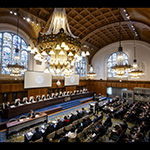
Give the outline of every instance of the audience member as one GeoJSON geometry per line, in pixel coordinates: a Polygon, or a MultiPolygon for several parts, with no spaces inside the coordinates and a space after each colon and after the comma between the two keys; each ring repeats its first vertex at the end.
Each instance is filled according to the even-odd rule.
{"type": "Polygon", "coordinates": [[[36,127],[35,130],[35,132],[32,136],[30,140],[31,141],[35,141],[41,138],[42,137],[42,133],[43,132],[39,131],[39,127],[36,127]]]}

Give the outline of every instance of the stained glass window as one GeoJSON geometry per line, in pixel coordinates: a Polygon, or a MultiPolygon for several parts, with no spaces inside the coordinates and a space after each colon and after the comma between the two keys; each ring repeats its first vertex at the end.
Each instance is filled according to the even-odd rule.
{"type": "MultiPolygon", "coordinates": [[[[113,77],[116,75],[113,71],[112,73],[111,66],[115,66],[113,65],[117,64],[117,52],[116,52],[112,54],[108,57],[107,62],[107,77],[113,77]]],[[[128,64],[128,57],[124,52],[123,55],[123,62],[124,66],[126,64],[128,64]]],[[[128,74],[126,71],[125,75],[128,76],[128,74]]]]}
{"type": "Polygon", "coordinates": [[[75,74],[79,74],[80,77],[86,77],[86,59],[87,58],[83,57],[82,58],[80,61],[75,63],[75,74]]]}
{"type": "Polygon", "coordinates": [[[7,70],[6,66],[9,64],[14,64],[16,63],[14,58],[15,56],[15,47],[16,49],[18,45],[19,50],[18,54],[19,58],[18,63],[25,66],[28,70],[29,53],[27,50],[27,46],[28,48],[26,41],[22,38],[21,37],[16,35],[16,34],[9,32],[0,32],[0,65],[1,63],[0,68],[0,73],[5,74],[10,74],[10,70],[7,70]]]}

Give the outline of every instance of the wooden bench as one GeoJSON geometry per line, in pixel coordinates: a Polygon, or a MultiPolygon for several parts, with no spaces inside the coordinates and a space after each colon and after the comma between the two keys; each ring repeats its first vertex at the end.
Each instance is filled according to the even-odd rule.
{"type": "Polygon", "coordinates": [[[41,111],[44,112],[48,115],[62,110],[62,106],[58,106],[60,107],[53,108],[45,111],[41,111]]]}
{"type": "Polygon", "coordinates": [[[93,100],[93,97],[89,98],[88,98],[84,100],[80,100],[80,101],[82,104],[90,101],[93,100]]]}

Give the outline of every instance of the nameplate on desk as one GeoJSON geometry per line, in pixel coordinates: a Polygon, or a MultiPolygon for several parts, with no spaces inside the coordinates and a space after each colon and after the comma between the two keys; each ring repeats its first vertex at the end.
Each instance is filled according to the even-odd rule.
{"type": "Polygon", "coordinates": [[[67,97],[65,97],[64,101],[70,101],[71,99],[71,97],[69,96],[67,97]]]}

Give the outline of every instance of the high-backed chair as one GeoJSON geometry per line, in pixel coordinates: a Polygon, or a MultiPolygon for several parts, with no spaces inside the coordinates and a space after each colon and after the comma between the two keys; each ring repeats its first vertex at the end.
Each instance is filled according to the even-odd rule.
{"type": "Polygon", "coordinates": [[[42,143],[43,141],[43,137],[41,137],[41,138],[35,141],[29,141],[32,143],[42,143]]]}
{"type": "Polygon", "coordinates": [[[53,131],[53,132],[47,135],[46,137],[49,141],[50,138],[54,138],[55,136],[55,131],[53,131]]]}

